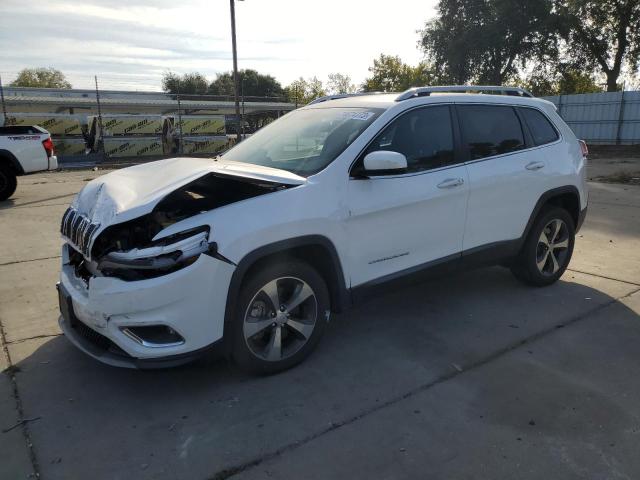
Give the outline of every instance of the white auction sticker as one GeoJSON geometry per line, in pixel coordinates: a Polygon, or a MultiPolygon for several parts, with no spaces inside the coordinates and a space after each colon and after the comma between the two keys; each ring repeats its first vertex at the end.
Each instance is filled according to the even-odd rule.
{"type": "Polygon", "coordinates": [[[349,119],[365,121],[369,120],[374,114],[374,112],[345,112],[345,114],[344,115],[346,119],[349,119]]]}

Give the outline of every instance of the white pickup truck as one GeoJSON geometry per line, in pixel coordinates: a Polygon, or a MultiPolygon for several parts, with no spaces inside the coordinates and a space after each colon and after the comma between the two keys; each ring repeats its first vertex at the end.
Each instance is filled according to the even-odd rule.
{"type": "Polygon", "coordinates": [[[6,200],[15,192],[17,185],[17,176],[47,170],[55,170],[58,166],[56,157],[54,153],[54,145],[48,132],[38,126],[6,126],[0,128],[0,201],[6,200]]]}

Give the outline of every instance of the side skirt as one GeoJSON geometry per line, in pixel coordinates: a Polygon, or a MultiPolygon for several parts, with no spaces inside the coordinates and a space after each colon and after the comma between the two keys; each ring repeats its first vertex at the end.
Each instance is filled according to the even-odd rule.
{"type": "Polygon", "coordinates": [[[420,283],[453,273],[488,266],[507,263],[516,257],[522,246],[523,238],[484,245],[461,253],[452,255],[373,280],[357,286],[351,289],[352,304],[357,305],[368,298],[392,291],[396,291],[414,284],[420,283]]]}

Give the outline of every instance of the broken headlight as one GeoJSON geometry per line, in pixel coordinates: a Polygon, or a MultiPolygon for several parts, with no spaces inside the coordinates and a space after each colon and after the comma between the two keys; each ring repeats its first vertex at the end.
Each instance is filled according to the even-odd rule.
{"type": "Polygon", "coordinates": [[[156,277],[178,270],[194,263],[202,253],[206,252],[210,249],[208,227],[200,227],[161,239],[143,248],[136,248],[126,251],[112,251],[101,258],[98,262],[97,268],[102,275],[118,277],[124,280],[138,280],[156,277]]]}

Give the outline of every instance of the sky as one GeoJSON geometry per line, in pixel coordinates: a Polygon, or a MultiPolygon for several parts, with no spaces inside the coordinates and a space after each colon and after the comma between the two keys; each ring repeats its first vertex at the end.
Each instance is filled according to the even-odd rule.
{"type": "MultiPolygon", "coordinates": [[[[75,88],[91,88],[96,74],[102,89],[161,90],[161,75],[168,70],[178,73],[199,71],[212,81],[218,73],[232,70],[229,2],[225,0],[0,0],[0,74],[6,85],[25,67],[53,67],[62,70],[75,88]]],[[[245,0],[236,2],[236,16],[239,68],[250,68],[275,76],[284,86],[299,77],[317,77],[325,82],[329,73],[347,73],[357,85],[368,76],[368,68],[380,53],[399,55],[406,63],[415,64],[421,60],[417,32],[435,13],[436,0],[398,0],[391,2],[356,0],[245,0]]]]}

